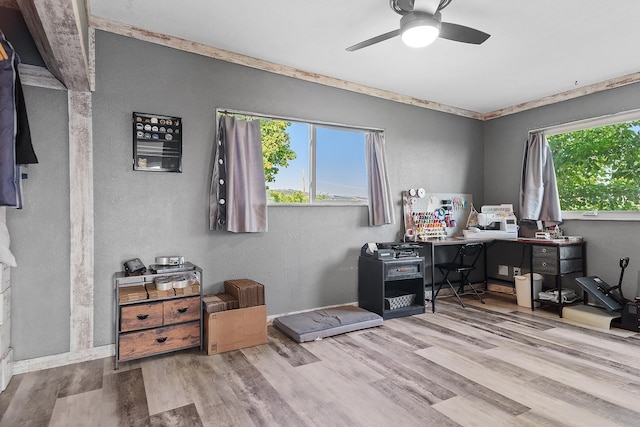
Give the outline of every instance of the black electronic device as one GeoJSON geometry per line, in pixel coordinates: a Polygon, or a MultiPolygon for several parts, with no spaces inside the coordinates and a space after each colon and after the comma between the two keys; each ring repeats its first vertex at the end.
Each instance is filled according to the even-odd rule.
{"type": "Polygon", "coordinates": [[[616,311],[620,311],[620,317],[612,320],[611,325],[620,328],[636,332],[640,331],[639,303],[625,298],[622,289],[622,283],[625,270],[629,263],[629,257],[620,258],[619,264],[621,269],[618,285],[611,286],[597,276],[575,278],[576,282],[610,312],[616,311]]]}
{"type": "Polygon", "coordinates": [[[183,272],[193,270],[197,267],[195,265],[189,262],[184,263],[177,265],[170,265],[152,264],[148,267],[153,274],[163,273],[183,272]]]}
{"type": "Polygon", "coordinates": [[[135,258],[125,262],[124,265],[124,269],[127,276],[145,273],[146,268],[139,258],[135,258]]]}
{"type": "Polygon", "coordinates": [[[409,257],[418,257],[420,245],[411,243],[398,243],[393,242],[389,243],[366,243],[361,249],[361,256],[369,256],[381,261],[388,260],[409,257]]]}

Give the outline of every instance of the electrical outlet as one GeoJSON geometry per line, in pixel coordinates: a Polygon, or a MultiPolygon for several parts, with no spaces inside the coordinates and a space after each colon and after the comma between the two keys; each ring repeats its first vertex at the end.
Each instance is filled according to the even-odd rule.
{"type": "Polygon", "coordinates": [[[521,268],[519,267],[513,267],[513,275],[516,276],[522,275],[521,274],[521,268]]]}

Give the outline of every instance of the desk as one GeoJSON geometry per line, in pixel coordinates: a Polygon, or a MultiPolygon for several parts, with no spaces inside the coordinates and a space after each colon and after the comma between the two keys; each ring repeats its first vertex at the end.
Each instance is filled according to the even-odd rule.
{"type": "Polygon", "coordinates": [[[485,289],[487,288],[487,250],[487,243],[493,241],[493,239],[476,239],[454,238],[446,238],[442,240],[424,241],[414,242],[426,248],[426,253],[424,254],[425,260],[425,268],[427,264],[426,260],[428,259],[428,265],[430,269],[430,275],[425,275],[425,279],[430,276],[431,296],[431,300],[432,312],[435,312],[435,300],[434,296],[435,292],[435,257],[436,247],[445,247],[458,246],[470,243],[482,243],[484,247],[483,250],[483,281],[485,289]]]}
{"type": "MultiPolygon", "coordinates": [[[[557,239],[550,239],[520,238],[516,241],[510,241],[514,244],[523,245],[529,256],[529,272],[555,277],[555,290],[560,294],[563,280],[568,278],[572,285],[574,277],[583,277],[587,275],[586,266],[586,242],[581,240],[557,239]]],[[[535,303],[557,307],[559,317],[562,317],[562,308],[569,303],[563,303],[561,298],[556,302],[540,299],[538,295],[534,295],[533,282],[533,275],[531,275],[530,283],[531,289],[531,309],[535,311],[535,303]]],[[[495,242],[507,242],[501,240],[495,242]]],[[[576,302],[582,301],[578,298],[576,302]]]]}
{"type": "MultiPolygon", "coordinates": [[[[435,292],[435,269],[436,249],[454,245],[461,245],[473,242],[479,242],[484,244],[483,265],[484,274],[483,281],[486,289],[489,276],[487,269],[487,253],[490,247],[499,244],[519,245],[528,255],[528,272],[524,267],[522,273],[537,273],[549,276],[554,276],[555,282],[555,288],[559,293],[562,288],[563,279],[581,275],[586,277],[586,242],[563,239],[550,240],[529,238],[507,239],[480,239],[446,238],[448,239],[422,242],[415,242],[424,248],[423,255],[425,259],[425,268],[430,267],[430,273],[425,275],[425,286],[431,286],[431,297],[432,312],[435,312],[435,300],[433,296],[435,292]],[[426,282],[430,277],[430,284],[426,282]]],[[[531,275],[531,309],[535,311],[535,303],[539,303],[558,307],[558,316],[562,318],[562,308],[567,304],[561,302],[557,303],[540,299],[538,295],[534,295],[533,280],[533,275],[531,275]]],[[[505,278],[498,281],[506,282],[505,278]]]]}

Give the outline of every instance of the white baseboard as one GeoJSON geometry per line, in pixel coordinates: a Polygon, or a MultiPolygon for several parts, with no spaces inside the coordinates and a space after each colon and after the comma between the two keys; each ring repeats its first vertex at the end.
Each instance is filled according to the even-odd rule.
{"type": "Polygon", "coordinates": [[[13,352],[12,348],[9,348],[5,353],[0,360],[0,392],[4,391],[8,385],[14,373],[12,360],[13,352]]]}

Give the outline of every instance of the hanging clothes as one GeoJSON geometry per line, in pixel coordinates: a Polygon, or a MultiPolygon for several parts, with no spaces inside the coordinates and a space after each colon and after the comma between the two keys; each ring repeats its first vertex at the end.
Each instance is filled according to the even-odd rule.
{"type": "Polygon", "coordinates": [[[522,220],[544,221],[547,226],[558,224],[562,222],[561,210],[552,153],[545,135],[540,132],[530,133],[524,152],[519,201],[520,202],[519,211],[522,220]]]}
{"type": "Polygon", "coordinates": [[[39,163],[32,144],[24,97],[18,73],[19,57],[11,44],[0,30],[0,205],[13,207],[22,208],[21,174],[21,165],[39,163]]]}

